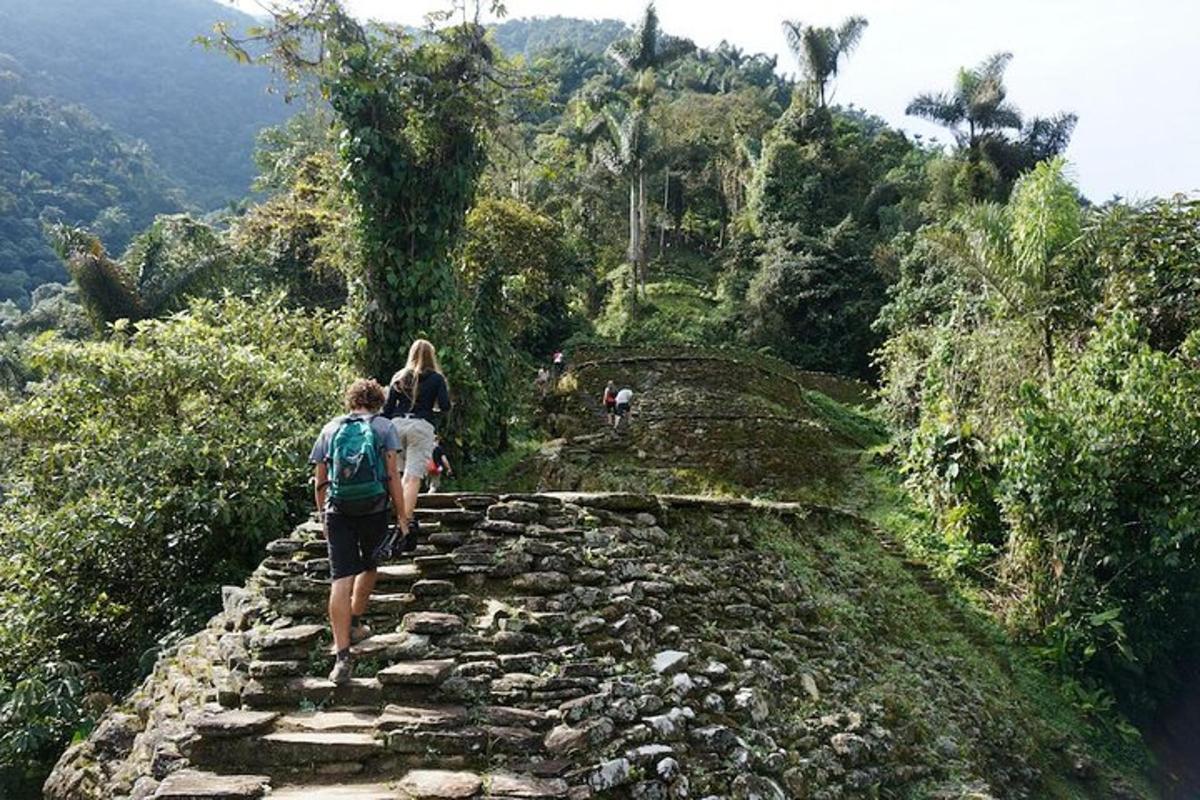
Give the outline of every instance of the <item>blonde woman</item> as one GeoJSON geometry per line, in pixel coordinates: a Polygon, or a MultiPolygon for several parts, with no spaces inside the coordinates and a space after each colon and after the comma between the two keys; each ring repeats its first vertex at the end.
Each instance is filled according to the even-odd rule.
{"type": "MultiPolygon", "coordinates": [[[[413,341],[409,351],[406,366],[394,375],[390,383],[383,413],[392,423],[399,437],[399,453],[402,460],[402,484],[406,522],[411,521],[419,491],[435,446],[435,410],[446,414],[451,408],[448,387],[432,344],[423,338],[413,341]]],[[[403,543],[405,551],[415,549],[417,525],[411,525],[403,543]]]]}

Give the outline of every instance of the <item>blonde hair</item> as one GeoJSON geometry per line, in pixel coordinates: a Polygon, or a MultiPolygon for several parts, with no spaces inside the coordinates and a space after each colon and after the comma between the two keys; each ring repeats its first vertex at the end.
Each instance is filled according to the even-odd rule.
{"type": "Polygon", "coordinates": [[[442,370],[434,346],[426,339],[415,339],[410,347],[405,367],[393,376],[392,385],[398,390],[408,396],[412,408],[416,405],[420,374],[431,372],[436,372],[440,374],[442,370]]]}

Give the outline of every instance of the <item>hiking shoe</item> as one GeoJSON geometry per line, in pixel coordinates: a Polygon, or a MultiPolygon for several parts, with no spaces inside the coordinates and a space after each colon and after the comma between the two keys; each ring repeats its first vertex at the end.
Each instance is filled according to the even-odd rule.
{"type": "Polygon", "coordinates": [[[418,545],[418,538],[420,531],[420,526],[417,520],[414,518],[409,521],[409,532],[401,539],[400,551],[404,553],[412,552],[416,550],[418,545]]]}
{"type": "Polygon", "coordinates": [[[352,645],[357,644],[373,635],[373,633],[369,626],[364,623],[360,623],[359,625],[351,628],[350,635],[350,640],[352,645]]]}
{"type": "Polygon", "coordinates": [[[337,659],[334,667],[328,677],[331,682],[338,686],[347,684],[352,679],[352,669],[349,657],[343,659],[337,659]]]}

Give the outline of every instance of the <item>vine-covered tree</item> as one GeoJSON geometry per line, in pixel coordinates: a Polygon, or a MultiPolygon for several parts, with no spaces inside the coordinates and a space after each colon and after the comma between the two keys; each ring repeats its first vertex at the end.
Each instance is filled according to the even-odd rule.
{"type": "Polygon", "coordinates": [[[446,338],[458,329],[462,308],[455,284],[452,255],[461,238],[465,218],[486,160],[484,138],[498,82],[492,52],[476,10],[475,19],[416,35],[399,27],[360,24],[335,0],[307,0],[301,7],[272,8],[270,26],[239,37],[219,27],[216,40],[239,60],[268,62],[290,78],[308,77],[330,103],[340,130],[339,149],[348,187],[355,200],[361,259],[351,290],[352,306],[360,337],[360,366],[370,375],[390,377],[414,336],[437,338],[445,357],[452,363],[462,358],[461,348],[446,338]]]}

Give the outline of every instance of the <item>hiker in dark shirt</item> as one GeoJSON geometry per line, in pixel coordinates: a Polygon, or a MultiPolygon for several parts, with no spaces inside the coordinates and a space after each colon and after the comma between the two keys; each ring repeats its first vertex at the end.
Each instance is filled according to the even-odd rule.
{"type": "Polygon", "coordinates": [[[418,496],[435,444],[435,412],[448,413],[452,406],[446,381],[442,373],[433,345],[425,339],[418,339],[411,345],[406,366],[394,375],[390,384],[383,414],[391,420],[399,437],[403,470],[402,481],[407,519],[411,520],[418,496]]]}

